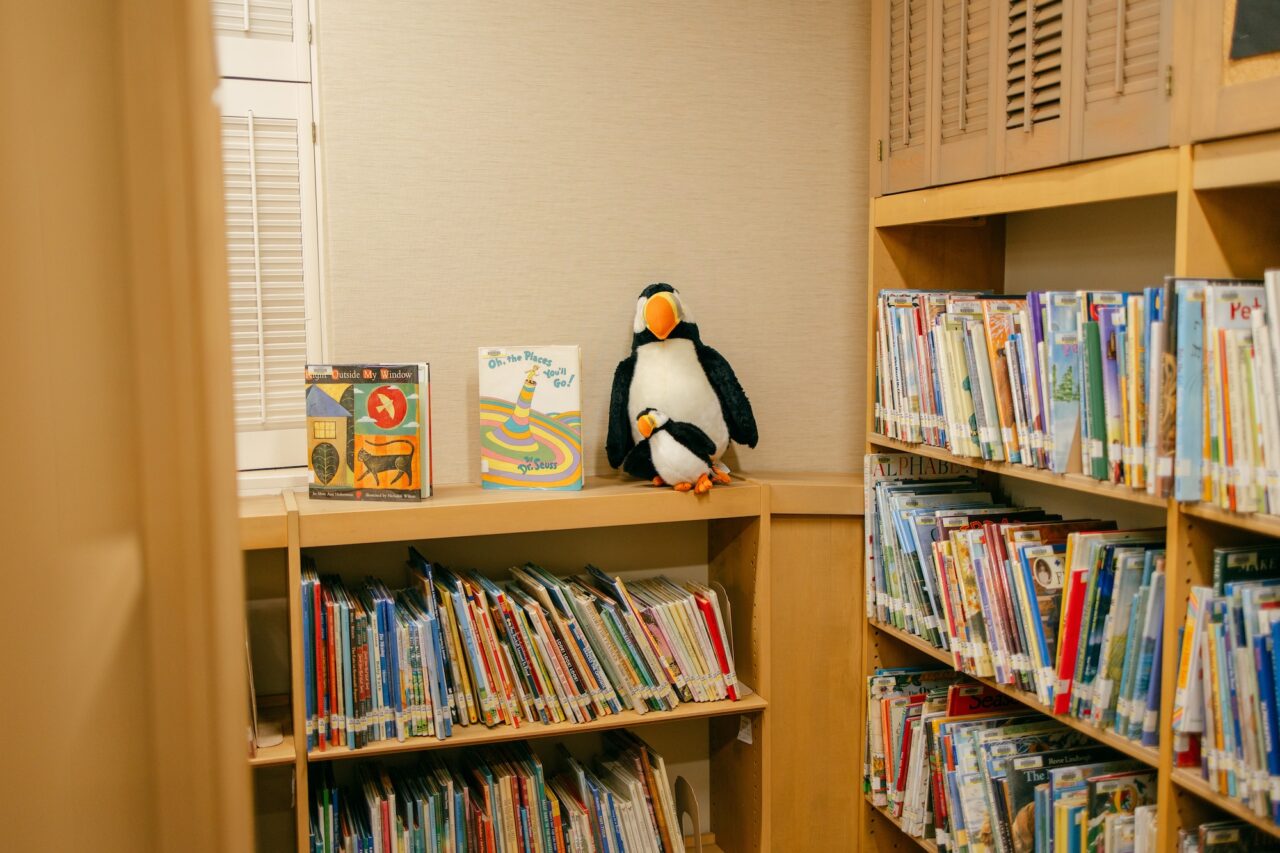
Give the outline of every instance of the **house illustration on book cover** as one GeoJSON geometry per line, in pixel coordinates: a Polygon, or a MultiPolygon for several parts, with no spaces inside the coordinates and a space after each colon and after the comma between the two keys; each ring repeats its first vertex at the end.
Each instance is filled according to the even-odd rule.
{"type": "Polygon", "coordinates": [[[584,477],[579,384],[579,352],[576,346],[479,349],[481,480],[483,488],[582,489],[584,477]]]}

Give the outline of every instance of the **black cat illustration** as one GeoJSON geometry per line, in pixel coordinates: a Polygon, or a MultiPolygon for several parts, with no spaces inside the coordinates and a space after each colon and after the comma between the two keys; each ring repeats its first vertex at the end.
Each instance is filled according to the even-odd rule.
{"type": "Polygon", "coordinates": [[[358,458],[363,470],[358,481],[371,473],[374,477],[376,486],[381,487],[380,476],[383,472],[396,471],[395,475],[386,486],[391,487],[403,476],[412,483],[412,463],[415,449],[414,442],[406,440],[391,440],[381,443],[369,441],[364,442],[369,446],[384,447],[396,444],[404,444],[409,446],[409,451],[405,453],[372,454],[363,448],[359,451],[358,458]]]}

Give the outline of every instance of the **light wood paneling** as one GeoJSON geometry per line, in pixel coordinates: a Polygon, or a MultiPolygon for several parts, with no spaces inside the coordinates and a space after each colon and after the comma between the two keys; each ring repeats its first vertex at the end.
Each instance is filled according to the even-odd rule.
{"type": "Polygon", "coordinates": [[[781,706],[769,708],[768,723],[771,729],[773,829],[771,850],[822,851],[849,849],[847,840],[855,836],[857,812],[848,802],[861,788],[860,735],[850,708],[850,697],[859,695],[861,670],[847,650],[855,649],[860,620],[860,591],[856,585],[855,567],[861,560],[862,518],[852,516],[774,515],[771,524],[771,565],[781,579],[772,598],[770,659],[777,662],[771,682],[772,694],[781,698],[781,706]]]}
{"type": "Polygon", "coordinates": [[[0,109],[7,118],[0,139],[0,239],[6,333],[0,336],[0,356],[12,369],[7,392],[21,403],[0,429],[23,487],[4,492],[6,592],[29,607],[14,607],[0,630],[6,653],[0,674],[13,696],[40,693],[39,711],[11,701],[5,727],[14,733],[5,759],[6,795],[0,809],[7,850],[244,850],[251,842],[244,647],[244,590],[237,543],[231,439],[229,350],[212,51],[208,3],[147,0],[51,1],[0,5],[0,109]]]}

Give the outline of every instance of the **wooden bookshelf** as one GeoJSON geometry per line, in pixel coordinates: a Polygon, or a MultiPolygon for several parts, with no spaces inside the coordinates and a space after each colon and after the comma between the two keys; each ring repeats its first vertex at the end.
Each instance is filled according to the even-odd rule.
{"type": "Polygon", "coordinates": [[[907,834],[900,819],[893,815],[889,809],[875,804],[870,794],[864,794],[864,800],[868,808],[878,815],[921,848],[932,853],[938,853],[938,845],[932,840],[907,834]]]}
{"type": "Polygon", "coordinates": [[[455,726],[452,736],[443,740],[432,737],[411,737],[403,741],[389,740],[375,742],[355,750],[339,746],[329,746],[322,750],[312,749],[308,756],[309,761],[318,761],[373,757],[389,754],[437,749],[480,746],[503,742],[556,737],[621,728],[636,728],[694,719],[764,712],[767,702],[755,693],[751,693],[736,701],[723,701],[700,703],[683,703],[671,711],[652,711],[642,714],[628,710],[585,723],[522,724],[518,727],[503,725],[491,728],[480,725],[461,727],[455,726]]]}
{"type": "MultiPolygon", "coordinates": [[[[1070,716],[1057,714],[1034,694],[1010,685],[1000,683],[990,678],[966,674],[968,678],[986,685],[1036,711],[1054,718],[1065,725],[1123,753],[1156,768],[1159,763],[1159,755],[1156,750],[1070,716]]],[[[875,630],[920,650],[949,666],[954,666],[952,655],[947,651],[934,647],[925,640],[896,627],[878,621],[868,620],[875,630]]]]}
{"type": "MultiPolygon", "coordinates": [[[[1125,505],[1163,510],[1167,534],[1167,569],[1159,747],[1147,748],[1064,716],[1055,719],[1158,769],[1157,798],[1161,804],[1157,850],[1173,849],[1179,830],[1209,820],[1238,817],[1280,838],[1280,829],[1239,802],[1213,791],[1194,770],[1175,768],[1171,726],[1180,634],[1189,587],[1211,583],[1213,548],[1280,538],[1280,518],[1256,514],[1234,514],[1211,505],[1182,504],[1076,474],[1059,475],[1018,465],[958,457],[944,449],[900,442],[874,431],[876,298],[885,289],[923,289],[1004,292],[1006,220],[1009,214],[1155,195],[1172,195],[1176,208],[1171,275],[1216,277],[1260,277],[1265,268],[1280,266],[1280,131],[1089,161],[1036,171],[872,198],[871,210],[867,353],[866,448],[868,452],[906,452],[954,463],[1012,482],[1033,482],[1061,491],[1064,503],[1074,494],[1107,499],[1118,513],[1125,505]]],[[[862,670],[937,660],[953,665],[951,656],[914,636],[865,616],[856,649],[862,670]]],[[[866,839],[885,822],[885,815],[869,804],[861,809],[859,837],[866,839]]],[[[1033,696],[987,679],[977,679],[1037,710],[1049,710],[1033,696]]],[[[1039,491],[1035,502],[1053,510],[1053,500],[1039,491]]],[[[859,707],[859,726],[865,726],[866,708],[859,707]]]]}
{"type": "Polygon", "coordinates": [[[900,441],[878,434],[870,434],[867,443],[879,449],[907,452],[938,459],[1003,476],[1044,484],[1119,501],[1153,507],[1166,508],[1168,500],[1121,485],[1099,481],[1081,474],[1058,474],[1013,463],[1003,462],[993,462],[967,457],[957,456],[942,448],[900,441]]]}

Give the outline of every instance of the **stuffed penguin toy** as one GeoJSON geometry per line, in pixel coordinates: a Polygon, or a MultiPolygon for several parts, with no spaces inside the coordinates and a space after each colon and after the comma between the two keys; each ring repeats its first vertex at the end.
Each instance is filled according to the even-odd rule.
{"type": "Polygon", "coordinates": [[[624,470],[633,476],[644,479],[651,479],[654,485],[671,485],[678,491],[693,491],[697,494],[703,494],[712,488],[712,477],[715,473],[712,464],[713,442],[703,431],[693,424],[671,420],[666,414],[652,408],[645,408],[637,418],[636,424],[641,440],[624,460],[624,470]]]}
{"type": "Polygon", "coordinates": [[[711,459],[716,480],[729,483],[728,468],[721,460],[730,440],[755,448],[759,437],[751,405],[729,363],[717,351],[704,344],[690,312],[672,285],[660,283],[646,287],[637,301],[633,324],[632,352],[615,370],[606,447],[610,465],[618,469],[643,437],[638,428],[640,414],[649,408],[662,411],[673,421],[695,425],[712,443],[711,459]]]}

